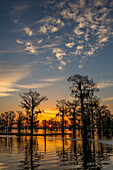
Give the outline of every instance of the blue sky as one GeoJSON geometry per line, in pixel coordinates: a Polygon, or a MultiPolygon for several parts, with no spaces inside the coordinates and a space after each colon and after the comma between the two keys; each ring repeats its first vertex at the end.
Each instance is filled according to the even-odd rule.
{"type": "Polygon", "coordinates": [[[88,0],[90,1],[82,0],[16,0],[0,0],[0,19],[1,23],[0,30],[0,75],[1,79],[0,88],[0,111],[15,110],[19,110],[18,105],[20,101],[19,93],[21,93],[30,89],[37,90],[43,95],[47,95],[49,99],[42,107],[55,110],[56,106],[56,100],[65,98],[68,99],[70,98],[69,82],[67,82],[67,78],[72,75],[77,74],[87,75],[97,83],[100,90],[98,94],[101,99],[103,104],[107,104],[113,113],[113,55],[113,0],[88,0]]]}

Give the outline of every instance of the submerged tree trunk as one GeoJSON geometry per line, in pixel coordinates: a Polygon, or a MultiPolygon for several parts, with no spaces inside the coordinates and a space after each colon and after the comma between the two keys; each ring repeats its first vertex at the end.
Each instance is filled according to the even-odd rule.
{"type": "Polygon", "coordinates": [[[75,108],[73,111],[73,138],[76,138],[76,126],[75,113],[75,108]]]}
{"type": "Polygon", "coordinates": [[[64,111],[62,114],[62,137],[64,137],[64,111]]]}
{"type": "Polygon", "coordinates": [[[92,137],[94,140],[94,119],[93,110],[91,108],[92,118],[92,137]]]}
{"type": "Polygon", "coordinates": [[[100,110],[98,114],[99,114],[99,115],[98,128],[98,133],[101,140],[101,113],[100,110]]]}
{"type": "Polygon", "coordinates": [[[82,121],[82,134],[83,142],[87,143],[87,120],[85,115],[84,112],[83,98],[81,96],[81,107],[82,121]]]}
{"type": "Polygon", "coordinates": [[[30,155],[31,153],[30,158],[30,163],[31,169],[34,169],[33,164],[33,136],[31,136],[30,141],[30,151],[31,151],[30,155]]]}
{"type": "Polygon", "coordinates": [[[32,111],[31,120],[31,135],[33,135],[33,111],[34,109],[32,107],[32,111]]]}

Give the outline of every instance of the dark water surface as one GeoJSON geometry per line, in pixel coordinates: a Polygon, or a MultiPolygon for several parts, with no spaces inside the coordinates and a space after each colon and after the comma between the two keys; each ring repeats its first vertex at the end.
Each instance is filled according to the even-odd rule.
{"type": "Polygon", "coordinates": [[[82,145],[82,140],[80,139],[74,140],[70,138],[72,137],[66,136],[62,140],[62,136],[52,137],[47,137],[47,138],[35,136],[34,137],[26,136],[16,137],[18,136],[2,136],[1,134],[0,139],[0,170],[7,170],[5,169],[12,170],[37,169],[45,169],[52,170],[50,169],[58,170],[62,169],[63,170],[73,170],[92,169],[96,170],[103,169],[109,170],[107,169],[113,169],[113,140],[103,140],[89,141],[87,147],[82,145]]]}

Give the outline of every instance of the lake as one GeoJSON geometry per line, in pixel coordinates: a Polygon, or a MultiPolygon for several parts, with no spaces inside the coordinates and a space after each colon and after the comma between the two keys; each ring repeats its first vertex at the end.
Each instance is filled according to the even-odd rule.
{"type": "Polygon", "coordinates": [[[65,139],[60,136],[50,136],[45,138],[42,136],[43,137],[35,136],[32,137],[28,136],[22,136],[20,137],[16,136],[0,135],[0,170],[15,170],[34,169],[47,170],[45,169],[52,170],[50,169],[58,170],[62,169],[63,170],[70,170],[95,169],[99,170],[104,169],[108,170],[109,169],[113,170],[113,141],[112,139],[100,140],[94,140],[89,141],[87,146],[83,146],[82,141],[82,139],[73,140],[69,135],[65,136],[65,139]]]}

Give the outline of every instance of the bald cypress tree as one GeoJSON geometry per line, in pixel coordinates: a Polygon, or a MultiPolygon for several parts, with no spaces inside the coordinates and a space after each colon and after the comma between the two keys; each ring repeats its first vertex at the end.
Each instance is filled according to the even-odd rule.
{"type": "Polygon", "coordinates": [[[59,112],[56,116],[61,116],[62,122],[62,137],[64,137],[64,117],[67,113],[68,111],[66,103],[66,100],[64,99],[60,99],[62,100],[57,100],[56,108],[60,111],[59,112]]]}
{"type": "Polygon", "coordinates": [[[20,95],[21,99],[22,98],[21,104],[20,106],[25,109],[29,118],[30,122],[31,136],[33,133],[33,129],[34,119],[36,115],[37,114],[41,112],[38,107],[39,106],[41,102],[48,100],[49,99],[45,96],[41,96],[40,93],[39,93],[36,91],[29,90],[29,92],[21,94],[20,95]],[[38,111],[35,110],[38,109],[38,111]]]}
{"type": "Polygon", "coordinates": [[[96,84],[92,81],[94,80],[88,78],[88,76],[83,76],[79,74],[76,74],[72,76],[67,79],[67,81],[71,82],[72,84],[70,88],[71,90],[71,96],[72,96],[80,102],[81,112],[82,128],[82,137],[85,139],[87,139],[87,113],[85,111],[85,105],[84,105],[87,101],[89,97],[89,96],[93,96],[95,94],[93,93],[99,91],[99,89],[98,89],[96,84]]]}

